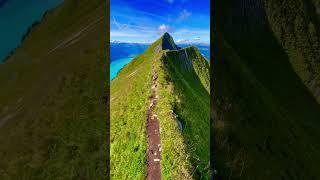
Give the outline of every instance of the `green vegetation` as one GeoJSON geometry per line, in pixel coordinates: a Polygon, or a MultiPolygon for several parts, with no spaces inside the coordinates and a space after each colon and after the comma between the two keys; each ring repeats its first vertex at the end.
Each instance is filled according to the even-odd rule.
{"type": "Polygon", "coordinates": [[[160,133],[162,150],[162,159],[161,163],[162,179],[191,179],[191,175],[190,170],[192,167],[190,161],[190,154],[187,154],[187,146],[185,143],[183,136],[175,119],[173,118],[171,113],[174,108],[176,97],[174,93],[174,87],[173,83],[168,81],[168,76],[162,61],[164,58],[163,56],[160,60],[155,62],[158,73],[158,103],[155,112],[158,116],[160,123],[160,133]]]}
{"type": "MultiPolygon", "coordinates": [[[[214,19],[215,24],[214,49],[214,57],[212,69],[213,83],[212,91],[213,106],[212,133],[214,138],[211,149],[213,153],[213,168],[217,170],[217,179],[319,179],[320,175],[317,166],[320,159],[319,126],[320,106],[301,79],[301,75],[292,64],[292,57],[287,49],[280,42],[278,38],[269,25],[273,23],[270,18],[256,17],[261,22],[255,24],[253,20],[241,14],[235,14],[240,12],[237,5],[241,4],[250,6],[246,0],[239,2],[232,0],[227,3],[219,1],[215,5],[216,9],[214,19]],[[249,26],[257,28],[252,32],[246,30],[247,22],[251,22],[249,26]],[[239,19],[239,23],[230,25],[234,17],[239,19]],[[231,12],[230,7],[234,8],[231,12]],[[239,30],[237,33],[233,32],[239,30]]],[[[243,8],[248,11],[263,14],[259,11],[264,11],[265,5],[261,7],[255,6],[243,8]]],[[[280,5],[282,6],[292,6],[292,1],[280,5]]],[[[266,15],[271,14],[272,7],[266,15]]],[[[300,37],[308,35],[299,33],[300,37]]],[[[300,57],[307,58],[306,54],[300,57]]],[[[272,1],[266,1],[267,5],[272,1]]]]}
{"type": "MultiPolygon", "coordinates": [[[[195,179],[209,179],[209,159],[210,153],[209,149],[210,141],[209,136],[210,138],[210,114],[209,110],[210,105],[209,86],[209,63],[200,55],[198,50],[194,47],[189,47],[191,48],[182,49],[178,51],[167,51],[162,59],[163,67],[162,67],[166,77],[163,80],[163,84],[171,85],[171,95],[167,96],[159,96],[165,100],[170,97],[172,102],[170,103],[171,107],[166,111],[167,117],[160,118],[161,128],[164,132],[169,126],[178,128],[176,122],[170,115],[170,110],[174,111],[174,113],[178,115],[178,119],[182,122],[182,134],[187,148],[185,153],[189,156],[189,160],[193,166],[191,171],[195,179]]],[[[165,148],[167,144],[163,144],[164,154],[170,153],[172,158],[179,157],[180,150],[179,149],[175,152],[170,152],[170,150],[175,148],[165,148]]],[[[161,136],[162,141],[171,141],[171,143],[175,143],[175,137],[170,138],[170,134],[161,136]]],[[[173,159],[170,163],[170,155],[167,155],[169,158],[162,161],[163,166],[166,166],[167,159],[169,164],[174,164],[175,160],[173,159]]],[[[166,109],[165,107],[159,105],[157,108],[160,112],[166,109]]],[[[169,179],[177,179],[173,176],[169,176],[169,179]]],[[[159,88],[159,92],[166,90],[159,88]]],[[[182,154],[180,156],[184,157],[186,155],[182,154]]]]}
{"type": "Polygon", "coordinates": [[[133,178],[143,179],[146,174],[146,152],[147,148],[146,129],[146,114],[149,103],[149,97],[151,94],[151,70],[153,64],[158,74],[158,104],[155,110],[160,122],[160,131],[162,152],[161,169],[163,179],[188,179],[197,178],[208,179],[209,168],[209,115],[210,117],[209,108],[209,63],[203,58],[195,47],[178,50],[170,50],[170,48],[174,49],[175,45],[170,35],[167,33],[149,47],[145,52],[134,59],[121,70],[117,76],[111,83],[111,129],[110,133],[111,143],[111,177],[116,179],[133,178]],[[172,113],[176,113],[183,125],[182,131],[180,130],[177,122],[172,113]]]}
{"type": "Polygon", "coordinates": [[[107,2],[100,0],[65,0],[62,5],[46,14],[41,22],[32,28],[16,52],[4,63],[0,65],[0,81],[1,85],[0,94],[0,179],[104,179],[107,175],[108,161],[106,140],[108,136],[106,116],[108,109],[103,98],[107,92],[108,85],[107,56],[106,16],[107,2]]]}
{"type": "Polygon", "coordinates": [[[304,83],[310,90],[319,102],[320,104],[320,31],[320,0],[314,0],[314,3],[310,0],[284,0],[280,1],[274,0],[268,0],[266,3],[266,12],[273,32],[278,40],[286,51],[289,57],[289,59],[294,69],[304,83]]]}
{"type": "Polygon", "coordinates": [[[146,114],[149,103],[148,98],[151,94],[150,88],[151,86],[151,64],[154,57],[153,49],[149,48],[146,52],[136,57],[120,71],[115,79],[111,81],[110,92],[111,97],[110,102],[110,170],[111,179],[143,179],[145,176],[145,168],[147,144],[146,143],[146,114]]]}

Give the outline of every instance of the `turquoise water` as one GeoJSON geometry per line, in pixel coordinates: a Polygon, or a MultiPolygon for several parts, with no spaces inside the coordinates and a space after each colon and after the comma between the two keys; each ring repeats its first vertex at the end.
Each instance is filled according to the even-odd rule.
{"type": "Polygon", "coordinates": [[[123,58],[115,60],[114,61],[110,63],[110,80],[114,79],[119,71],[127,64],[133,59],[133,57],[129,57],[127,58],[123,58]]]}
{"type": "Polygon", "coordinates": [[[1,30],[0,37],[1,42],[0,45],[0,63],[8,56],[8,54],[20,45],[22,38],[28,30],[31,25],[37,21],[40,21],[42,17],[46,11],[55,7],[64,1],[62,0],[7,0],[0,9],[0,26],[1,30]]]}

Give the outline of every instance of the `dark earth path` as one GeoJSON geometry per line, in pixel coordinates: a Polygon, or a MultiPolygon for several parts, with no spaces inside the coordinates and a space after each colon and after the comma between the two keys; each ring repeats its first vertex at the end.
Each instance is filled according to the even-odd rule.
{"type": "Polygon", "coordinates": [[[146,179],[149,180],[160,180],[161,178],[161,166],[160,168],[161,154],[160,133],[160,127],[159,122],[157,118],[157,116],[154,112],[154,110],[157,104],[157,77],[158,79],[157,73],[154,66],[153,65],[152,74],[152,94],[150,98],[150,103],[147,114],[147,140],[148,144],[147,155],[147,174],[146,179]]]}

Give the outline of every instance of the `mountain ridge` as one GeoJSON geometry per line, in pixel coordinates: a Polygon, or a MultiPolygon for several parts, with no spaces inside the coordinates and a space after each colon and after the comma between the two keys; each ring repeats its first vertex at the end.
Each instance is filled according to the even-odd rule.
{"type": "Polygon", "coordinates": [[[111,83],[111,150],[111,178],[132,177],[145,177],[146,141],[146,115],[151,84],[151,70],[153,66],[158,74],[158,84],[157,89],[158,103],[154,111],[157,115],[160,125],[160,135],[162,151],[161,169],[162,177],[172,179],[192,179],[192,170],[195,172],[193,176],[208,179],[209,147],[209,93],[204,86],[200,79],[204,79],[208,77],[203,75],[206,71],[193,70],[202,67],[208,71],[209,63],[203,58],[196,48],[192,47],[180,49],[176,46],[170,34],[165,33],[142,53],[135,58],[122,69],[111,83]],[[131,163],[121,157],[130,154],[129,159],[135,159],[131,163]],[[125,144],[129,147],[123,152],[119,151],[125,144]],[[128,136],[119,135],[119,132],[128,132],[128,136]],[[131,154],[131,149],[137,149],[136,154],[131,154]],[[202,144],[194,145],[200,139],[202,144]],[[193,148],[193,153],[189,152],[193,148]],[[188,59],[184,54],[187,53],[188,59]],[[199,61],[199,65],[195,63],[199,61]],[[123,109],[130,109],[130,111],[123,109]]]}
{"type": "Polygon", "coordinates": [[[106,1],[100,0],[65,0],[59,7],[47,13],[45,17],[36,27],[32,28],[20,46],[9,59],[0,65],[0,81],[2,85],[0,96],[0,151],[0,179],[104,179],[108,174],[108,157],[107,150],[108,128],[106,120],[106,115],[109,109],[106,105],[107,100],[105,96],[108,90],[108,82],[107,75],[109,70],[106,62],[108,55],[106,30],[108,26],[105,12],[108,8],[106,1]]]}

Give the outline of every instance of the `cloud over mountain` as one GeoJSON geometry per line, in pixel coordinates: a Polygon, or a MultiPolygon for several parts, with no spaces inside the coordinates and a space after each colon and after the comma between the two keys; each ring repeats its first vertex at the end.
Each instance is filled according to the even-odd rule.
{"type": "Polygon", "coordinates": [[[159,31],[159,33],[163,33],[168,31],[169,30],[169,26],[164,24],[160,25],[158,29],[159,31]]]}

